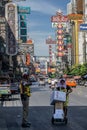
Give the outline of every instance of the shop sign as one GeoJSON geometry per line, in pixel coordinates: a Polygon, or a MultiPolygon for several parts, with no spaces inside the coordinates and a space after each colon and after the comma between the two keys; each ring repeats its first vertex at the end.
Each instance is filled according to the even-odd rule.
{"type": "Polygon", "coordinates": [[[19,15],[20,13],[25,14],[30,14],[30,7],[24,7],[20,6],[19,8],[18,6],[18,11],[19,15]]]}
{"type": "Polygon", "coordinates": [[[67,16],[69,20],[82,20],[83,19],[83,15],[79,14],[70,14],[67,16]]]}
{"type": "Polygon", "coordinates": [[[17,54],[17,44],[15,34],[16,36],[16,28],[15,30],[16,26],[16,12],[15,14],[16,10],[16,6],[14,4],[10,3],[8,5],[7,3],[6,10],[6,16],[7,20],[6,18],[7,22],[7,36],[6,34],[7,38],[6,48],[6,52],[8,55],[12,55],[12,56],[17,54]]]}
{"type": "Polygon", "coordinates": [[[63,15],[61,17],[58,15],[54,16],[51,17],[51,22],[67,22],[68,21],[68,17],[63,15]]]}
{"type": "Polygon", "coordinates": [[[80,24],[80,31],[87,31],[87,24],[80,24]]]}
{"type": "Polygon", "coordinates": [[[53,38],[49,38],[47,39],[46,40],[46,44],[56,44],[56,40],[51,39],[53,38]]]}

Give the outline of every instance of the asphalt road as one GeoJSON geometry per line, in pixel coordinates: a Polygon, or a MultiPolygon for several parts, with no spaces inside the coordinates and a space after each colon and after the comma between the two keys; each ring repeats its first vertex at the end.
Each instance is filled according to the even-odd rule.
{"type": "Polygon", "coordinates": [[[22,105],[20,99],[20,95],[14,95],[12,96],[12,100],[8,101],[1,102],[0,107],[0,130],[23,130],[21,129],[28,130],[65,130],[75,130],[77,129],[82,130],[86,130],[87,128],[87,88],[80,86],[75,87],[77,88],[73,88],[73,92],[70,95],[69,105],[68,110],[68,123],[69,124],[65,125],[61,123],[58,123],[54,125],[52,125],[51,120],[53,113],[53,107],[54,106],[50,105],[50,95],[52,91],[51,90],[48,86],[43,87],[45,86],[32,85],[31,87],[32,93],[30,100],[29,115],[29,120],[32,124],[30,128],[23,128],[21,127],[22,109],[22,105]]]}

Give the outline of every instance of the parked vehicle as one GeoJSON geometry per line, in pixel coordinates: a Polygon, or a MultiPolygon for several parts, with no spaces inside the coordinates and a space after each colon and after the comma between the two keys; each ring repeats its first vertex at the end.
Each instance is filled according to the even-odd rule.
{"type": "Polygon", "coordinates": [[[0,98],[4,98],[2,99],[7,98],[9,98],[11,95],[10,84],[10,80],[9,76],[0,76],[0,98]]]}
{"type": "Polygon", "coordinates": [[[87,87],[87,80],[84,84],[85,87],[87,87]]]}

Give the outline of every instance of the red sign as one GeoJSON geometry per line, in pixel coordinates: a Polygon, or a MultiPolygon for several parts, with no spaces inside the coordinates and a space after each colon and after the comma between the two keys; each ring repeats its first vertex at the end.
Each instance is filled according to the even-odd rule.
{"type": "Polygon", "coordinates": [[[58,15],[59,16],[55,15],[57,16],[52,16],[51,18],[51,22],[67,22],[68,21],[68,17],[67,16],[63,16],[61,17],[58,15]]]}
{"type": "Polygon", "coordinates": [[[47,39],[46,40],[46,44],[56,44],[56,40],[51,39],[53,38],[49,38],[47,39]]]}
{"type": "Polygon", "coordinates": [[[63,30],[57,30],[57,34],[63,34],[63,30]]]}
{"type": "Polygon", "coordinates": [[[58,51],[63,51],[64,50],[64,46],[58,46],[58,51]]]}
{"type": "Polygon", "coordinates": [[[58,45],[62,45],[63,44],[63,40],[58,40],[57,43],[58,45]]]}
{"type": "Polygon", "coordinates": [[[61,57],[64,55],[63,52],[58,52],[58,56],[61,57]]]}
{"type": "Polygon", "coordinates": [[[27,53],[26,58],[26,65],[29,65],[30,63],[30,55],[31,54],[27,53]]]}
{"type": "Polygon", "coordinates": [[[72,48],[72,44],[71,43],[67,45],[68,48],[72,48]]]}
{"type": "Polygon", "coordinates": [[[60,29],[62,29],[63,28],[62,24],[58,24],[57,28],[60,29]]]}
{"type": "Polygon", "coordinates": [[[63,35],[59,35],[57,36],[58,40],[62,40],[63,39],[63,35]]]}

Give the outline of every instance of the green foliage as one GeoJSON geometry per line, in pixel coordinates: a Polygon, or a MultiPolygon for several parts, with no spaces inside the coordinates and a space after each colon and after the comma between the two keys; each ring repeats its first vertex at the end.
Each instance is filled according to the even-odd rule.
{"type": "Polygon", "coordinates": [[[87,63],[84,63],[82,66],[81,64],[72,66],[73,67],[68,70],[67,68],[64,72],[65,74],[66,72],[66,74],[75,76],[76,75],[80,75],[81,76],[87,74],[87,63]]]}
{"type": "Polygon", "coordinates": [[[56,77],[56,73],[50,73],[48,74],[50,78],[55,78],[56,77]]]}

